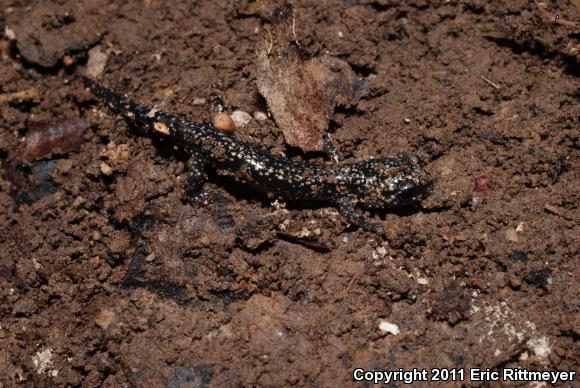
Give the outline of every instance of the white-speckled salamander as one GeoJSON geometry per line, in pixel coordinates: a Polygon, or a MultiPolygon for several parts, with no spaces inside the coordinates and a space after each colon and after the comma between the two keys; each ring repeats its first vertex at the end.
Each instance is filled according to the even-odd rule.
{"type": "Polygon", "coordinates": [[[261,191],[281,196],[288,199],[326,201],[336,203],[342,215],[350,222],[369,230],[377,230],[377,225],[368,222],[363,215],[355,210],[356,206],[379,209],[403,206],[417,201],[424,197],[429,181],[416,156],[410,156],[370,159],[354,163],[328,164],[293,160],[273,154],[257,146],[245,143],[233,136],[216,130],[211,124],[190,122],[137,104],[129,100],[126,95],[116,93],[86,78],[85,83],[92,93],[109,104],[114,110],[147,127],[150,131],[171,137],[192,156],[189,189],[199,189],[204,179],[204,167],[207,161],[214,166],[218,174],[231,176],[237,181],[249,184],[261,191]]]}

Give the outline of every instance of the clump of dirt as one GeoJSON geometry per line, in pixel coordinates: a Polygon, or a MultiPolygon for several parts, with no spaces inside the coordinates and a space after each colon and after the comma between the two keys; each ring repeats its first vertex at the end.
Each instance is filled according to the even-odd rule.
{"type": "Polygon", "coordinates": [[[345,2],[295,1],[293,23],[302,54],[298,56],[294,33],[275,38],[276,14],[283,1],[173,1],[111,2],[98,0],[74,3],[7,0],[0,14],[0,199],[0,386],[130,386],[350,385],[354,368],[389,370],[443,367],[469,369],[577,370],[579,361],[578,280],[580,177],[578,100],[580,95],[576,1],[353,1],[345,2]],[[207,103],[222,97],[235,119],[235,136],[287,157],[320,161],[320,154],[297,152],[268,93],[279,93],[289,118],[313,122],[307,133],[318,150],[320,136],[331,130],[339,153],[348,161],[400,154],[419,154],[433,179],[433,189],[420,206],[367,215],[385,221],[385,237],[348,226],[331,205],[297,203],[265,196],[207,171],[208,179],[196,204],[185,201],[183,183],[187,178],[187,157],[163,139],[152,138],[97,103],[84,88],[80,77],[90,70],[101,82],[146,105],[192,120],[212,120],[207,103]],[[281,80],[299,81],[302,90],[280,88],[281,80]],[[369,90],[353,107],[346,97],[357,96],[365,83],[369,90]],[[33,123],[51,123],[36,132],[33,123]],[[261,48],[261,62],[256,60],[256,47],[261,48]]]}
{"type": "Polygon", "coordinates": [[[27,10],[27,14],[24,18],[19,14],[9,16],[7,22],[7,30],[10,38],[16,41],[16,47],[23,58],[33,64],[48,68],[56,66],[68,54],[73,54],[85,50],[98,42],[102,34],[99,29],[99,8],[92,1],[79,1],[67,4],[49,3],[39,3],[27,10]],[[81,20],[77,20],[80,16],[81,20]]]}

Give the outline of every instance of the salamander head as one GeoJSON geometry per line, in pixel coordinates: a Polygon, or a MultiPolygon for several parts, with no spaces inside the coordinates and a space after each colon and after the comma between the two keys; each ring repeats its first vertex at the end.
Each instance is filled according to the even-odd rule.
{"type": "Polygon", "coordinates": [[[356,198],[358,204],[373,208],[389,208],[407,205],[421,200],[427,193],[427,189],[430,183],[426,173],[420,166],[419,159],[415,156],[406,156],[398,158],[387,158],[373,159],[345,166],[341,175],[345,177],[343,190],[356,198]]]}

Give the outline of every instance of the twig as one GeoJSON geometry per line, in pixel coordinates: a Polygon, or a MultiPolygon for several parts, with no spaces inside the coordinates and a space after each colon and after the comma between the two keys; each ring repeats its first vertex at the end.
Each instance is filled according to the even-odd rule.
{"type": "Polygon", "coordinates": [[[343,290],[343,295],[341,299],[345,299],[348,294],[350,290],[359,276],[359,273],[355,273],[344,291],[343,290]]]}
{"type": "Polygon", "coordinates": [[[268,32],[270,42],[269,46],[267,50],[267,54],[268,56],[270,55],[274,45],[274,39],[272,34],[270,30],[268,29],[266,29],[267,34],[268,32]]]}
{"type": "Polygon", "coordinates": [[[17,100],[23,101],[28,100],[34,100],[40,98],[40,93],[38,89],[34,88],[31,88],[16,92],[0,94],[0,103],[10,103],[17,100]]]}
{"type": "Polygon", "coordinates": [[[481,78],[487,83],[495,89],[498,90],[501,88],[497,83],[495,83],[486,77],[482,75],[481,74],[481,78]]]}
{"type": "Polygon", "coordinates": [[[294,12],[293,10],[292,21],[292,32],[294,39],[295,44],[299,47],[301,47],[301,46],[297,38],[296,33],[295,27],[296,25],[296,17],[294,12]]]}

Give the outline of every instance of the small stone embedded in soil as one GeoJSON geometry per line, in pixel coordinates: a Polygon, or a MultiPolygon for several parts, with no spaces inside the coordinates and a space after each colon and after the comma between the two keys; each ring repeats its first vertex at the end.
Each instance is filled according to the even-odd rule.
{"type": "Polygon", "coordinates": [[[113,173],[113,169],[107,164],[103,162],[102,162],[99,167],[102,174],[107,176],[111,176],[113,173]]]}
{"type": "Polygon", "coordinates": [[[24,139],[24,143],[18,151],[18,155],[21,159],[30,160],[46,157],[54,153],[66,153],[77,149],[85,142],[84,134],[89,125],[81,118],[72,118],[55,123],[45,123],[41,122],[28,124],[28,131],[24,139]]]}
{"type": "Polygon", "coordinates": [[[379,323],[379,329],[384,332],[389,333],[396,336],[400,333],[400,329],[399,329],[398,325],[392,323],[385,320],[381,320],[379,323]]]}
{"type": "Polygon", "coordinates": [[[100,76],[103,72],[105,68],[106,64],[108,60],[108,55],[105,53],[103,53],[100,46],[96,46],[89,50],[88,55],[88,60],[86,68],[86,75],[92,78],[96,78],[100,76]]]}
{"type": "Polygon", "coordinates": [[[11,40],[15,40],[16,39],[16,35],[14,31],[10,28],[7,26],[5,26],[4,35],[7,39],[11,40]]]}
{"type": "Polygon", "coordinates": [[[265,113],[261,111],[255,111],[253,114],[253,118],[258,121],[265,121],[268,119],[268,115],[265,113]]]}
{"type": "Polygon", "coordinates": [[[71,67],[74,63],[75,65],[75,57],[69,55],[65,55],[62,60],[63,65],[66,67],[71,67]]]}

